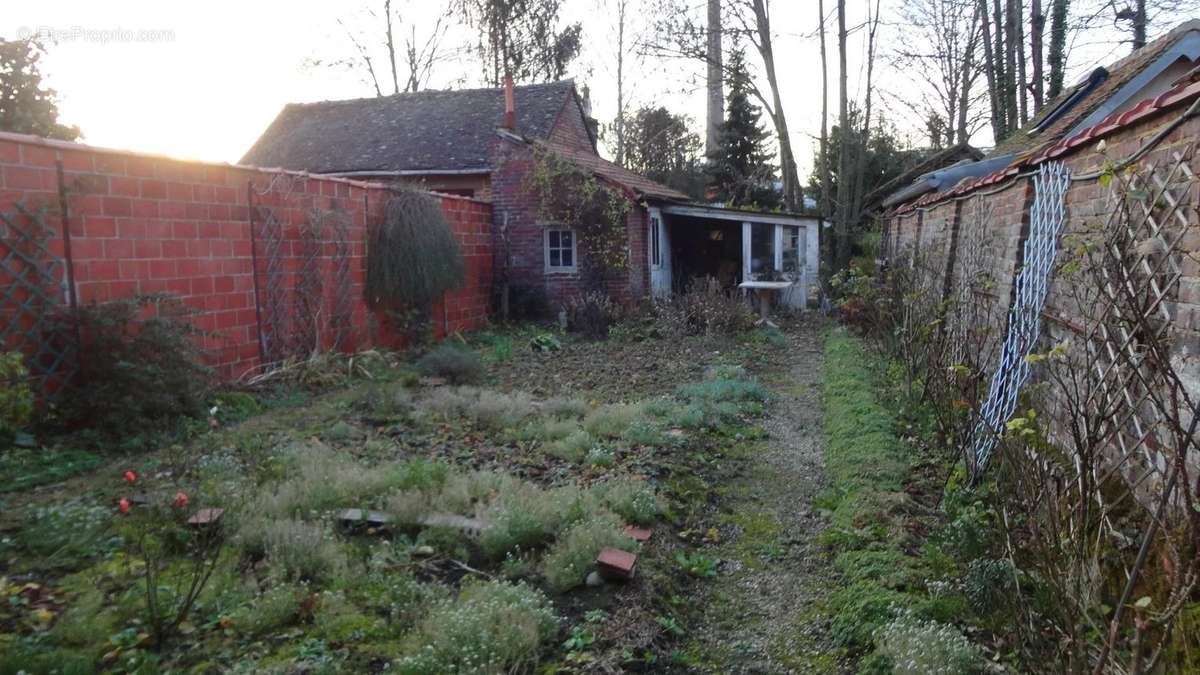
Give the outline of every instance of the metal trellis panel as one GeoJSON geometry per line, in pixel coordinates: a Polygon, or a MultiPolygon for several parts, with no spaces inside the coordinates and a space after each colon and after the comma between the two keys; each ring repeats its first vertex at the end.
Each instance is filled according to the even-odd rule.
{"type": "Polygon", "coordinates": [[[1007,328],[999,363],[990,382],[988,395],[981,408],[980,418],[969,441],[968,456],[973,459],[972,474],[978,476],[984,472],[998,441],[999,434],[1015,411],[1019,394],[1030,373],[1030,366],[1025,357],[1033,352],[1041,333],[1041,317],[1058,248],[1058,237],[1065,220],[1065,195],[1070,183],[1070,174],[1063,163],[1053,162],[1042,165],[1034,178],[1034,202],[1030,212],[1030,228],[1024,247],[1024,263],[1016,275],[1014,300],[1009,310],[1007,328]]]}

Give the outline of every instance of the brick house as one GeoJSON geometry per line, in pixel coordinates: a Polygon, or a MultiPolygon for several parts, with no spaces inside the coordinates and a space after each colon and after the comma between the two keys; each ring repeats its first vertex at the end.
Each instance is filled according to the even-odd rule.
{"type": "Polygon", "coordinates": [[[626,217],[627,269],[607,283],[609,294],[628,303],[682,289],[692,277],[714,276],[730,286],[777,271],[795,283],[782,295],[786,303],[803,306],[817,269],[819,220],[798,215],[737,210],[692,202],[687,195],[636,174],[600,156],[588,98],[570,81],[492,89],[414,92],[374,98],[287,105],[244,157],[241,163],[374,181],[413,184],[431,190],[491,202],[498,273],[515,286],[543,290],[552,304],[560,304],[581,291],[580,256],[575,232],[538,219],[539,206],[527,187],[537,151],[549,151],[577,165],[607,185],[623,192],[634,205],[626,217]]]}

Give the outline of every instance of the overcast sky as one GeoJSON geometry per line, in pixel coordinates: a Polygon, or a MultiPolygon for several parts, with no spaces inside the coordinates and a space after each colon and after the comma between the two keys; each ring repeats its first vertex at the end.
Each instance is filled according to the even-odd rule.
{"type": "MultiPolygon", "coordinates": [[[[354,54],[339,18],[354,32],[375,27],[363,9],[382,5],[381,0],[333,2],[310,0],[211,0],[203,4],[140,0],[116,3],[44,0],[9,4],[0,18],[0,37],[22,37],[30,31],[55,32],[42,67],[49,84],[58,91],[62,121],[81,126],[84,143],[214,161],[236,161],[286,103],[369,96],[374,92],[355,72],[305,65],[311,58],[336,59],[354,54]]],[[[816,0],[773,0],[772,7],[781,89],[803,177],[809,174],[814,138],[820,127],[820,75],[816,0]]],[[[616,112],[612,17],[603,0],[565,0],[564,18],[584,22],[585,50],[569,74],[590,87],[596,117],[607,122],[616,112]]],[[[661,104],[692,117],[697,131],[702,127],[704,110],[700,63],[645,59],[631,63],[627,81],[632,105],[661,104]]],[[[469,54],[459,53],[440,63],[431,86],[478,86],[478,66],[469,54]]],[[[1079,48],[1072,60],[1071,76],[1125,54],[1128,49],[1103,39],[1079,48]]],[[[392,0],[421,35],[448,0],[392,0]]],[[[851,49],[851,92],[859,93],[864,47],[860,30],[851,49]]],[[[905,90],[904,74],[881,66],[876,80],[882,88],[901,95],[905,90]]],[[[886,9],[897,0],[883,1],[888,22],[881,30],[881,52],[903,37],[886,9]]],[[[445,40],[447,51],[466,46],[473,37],[467,28],[455,26],[445,40]]],[[[916,120],[905,119],[903,111],[889,112],[903,133],[922,143],[916,120]]],[[[867,1],[849,1],[850,26],[865,20],[867,1]]],[[[836,65],[835,35],[829,34],[830,61],[836,65]]],[[[973,139],[981,145],[991,144],[988,132],[973,139]]],[[[648,14],[643,7],[634,12],[635,24],[648,14]]],[[[655,0],[632,0],[648,7],[655,0]]]]}

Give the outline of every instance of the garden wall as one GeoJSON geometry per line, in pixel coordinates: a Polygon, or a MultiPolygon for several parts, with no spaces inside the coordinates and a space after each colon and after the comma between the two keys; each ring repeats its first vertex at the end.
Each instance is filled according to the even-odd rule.
{"type": "MultiPolygon", "coordinates": [[[[1014,280],[1023,264],[1035,195],[1033,176],[1046,161],[1063,162],[1071,178],[1062,201],[1065,217],[1058,235],[1057,265],[1047,280],[1038,352],[1062,343],[1077,354],[1088,375],[1080,400],[1104,402],[1114,408],[1112,428],[1105,428],[1113,462],[1136,486],[1157,487],[1145,477],[1166,474],[1172,420],[1182,419],[1185,429],[1193,414],[1172,394],[1159,394],[1159,399],[1177,402],[1157,408],[1149,403],[1150,391],[1163,392],[1175,386],[1166,373],[1177,373],[1179,385],[1193,401],[1200,397],[1200,184],[1196,140],[1200,135],[1200,116],[1184,114],[1200,99],[1200,82],[1183,81],[1166,93],[1023,158],[1003,171],[921,199],[884,215],[884,254],[893,265],[913,265],[949,299],[969,298],[988,307],[995,329],[980,352],[998,354],[1014,298],[1014,280]],[[1150,344],[1162,346],[1163,357],[1152,363],[1146,356],[1150,344]]],[[[1051,439],[1066,439],[1068,400],[1048,400],[1051,439]]]]}
{"type": "MultiPolygon", "coordinates": [[[[0,235],[0,345],[29,353],[35,375],[46,377],[70,365],[44,332],[55,310],[158,292],[176,295],[195,311],[194,324],[203,331],[206,351],[223,378],[235,378],[266,363],[323,349],[350,350],[396,344],[399,338],[387,318],[369,310],[363,300],[367,228],[379,220],[393,188],[383,185],[249,167],[179,160],[0,132],[0,214],[7,216],[0,235]]],[[[467,260],[465,284],[434,307],[431,318],[436,335],[477,328],[488,320],[493,267],[491,206],[487,202],[436,194],[467,260]]]]}
{"type": "MultiPolygon", "coordinates": [[[[983,259],[991,288],[977,291],[993,298],[1000,316],[1007,312],[1012,298],[1014,277],[1021,264],[1034,193],[1032,177],[1018,176],[997,184],[933,196],[883,216],[888,252],[893,257],[907,250],[927,257],[937,275],[948,278],[947,288],[961,281],[966,271],[962,262],[974,255],[983,259]]],[[[1189,362],[1195,372],[1200,372],[1200,220],[1197,209],[1200,198],[1200,185],[1193,178],[1200,168],[1195,149],[1196,138],[1200,137],[1200,117],[1191,117],[1165,137],[1136,164],[1143,173],[1155,170],[1172,184],[1173,197],[1187,202],[1174,216],[1188,219],[1188,229],[1178,244],[1181,281],[1165,300],[1173,321],[1172,333],[1180,359],[1189,362]]],[[[1053,159],[1065,162],[1073,176],[1089,174],[1132,154],[1182,111],[1178,110],[1146,117],[1075,145],[1053,159]],[[1099,140],[1105,140],[1104,153],[1098,151],[1099,140]]],[[[1097,179],[1071,182],[1065,197],[1066,217],[1060,239],[1087,235],[1103,226],[1114,206],[1113,195],[1097,179]]],[[[1044,316],[1053,325],[1062,328],[1078,324],[1060,285],[1051,285],[1044,316]]],[[[1192,384],[1200,393],[1200,377],[1192,384]]]]}

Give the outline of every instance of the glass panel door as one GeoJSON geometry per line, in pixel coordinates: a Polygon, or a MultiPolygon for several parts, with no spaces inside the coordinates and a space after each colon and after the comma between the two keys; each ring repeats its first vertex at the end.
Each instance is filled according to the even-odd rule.
{"type": "Polygon", "coordinates": [[[754,280],[768,280],[774,278],[775,258],[775,226],[771,224],[757,223],[750,223],[750,241],[748,261],[748,268],[746,272],[747,279],[754,280]]]}
{"type": "Polygon", "coordinates": [[[789,226],[782,226],[782,249],[781,268],[784,275],[789,280],[796,281],[800,279],[802,265],[805,258],[804,252],[805,246],[804,228],[789,226]]]}

